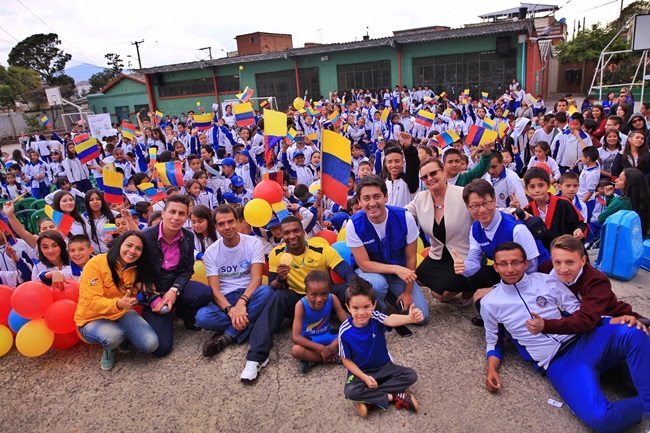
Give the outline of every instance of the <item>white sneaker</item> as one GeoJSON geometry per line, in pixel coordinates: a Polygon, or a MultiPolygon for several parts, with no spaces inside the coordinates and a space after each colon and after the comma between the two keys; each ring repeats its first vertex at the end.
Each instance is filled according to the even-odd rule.
{"type": "Polygon", "coordinates": [[[247,361],[245,367],[240,376],[241,381],[246,383],[251,384],[256,380],[259,372],[262,368],[266,367],[269,362],[269,357],[264,362],[260,363],[255,361],[247,361]]]}

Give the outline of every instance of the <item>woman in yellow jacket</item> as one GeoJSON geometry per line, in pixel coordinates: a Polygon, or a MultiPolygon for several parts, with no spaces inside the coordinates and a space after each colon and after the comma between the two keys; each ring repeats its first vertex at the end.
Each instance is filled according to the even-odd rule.
{"type": "Polygon", "coordinates": [[[75,321],[81,335],[90,344],[99,344],[104,348],[100,366],[105,371],[113,368],[116,348],[120,347],[120,351],[130,351],[130,343],[140,352],[150,353],[156,350],[159,344],[157,335],[151,327],[133,308],[137,303],[136,295],[141,291],[149,292],[151,287],[150,275],[145,269],[148,260],[143,236],[139,232],[129,231],[120,236],[106,254],[95,256],[86,264],[81,275],[79,300],[75,316],[75,321]]]}

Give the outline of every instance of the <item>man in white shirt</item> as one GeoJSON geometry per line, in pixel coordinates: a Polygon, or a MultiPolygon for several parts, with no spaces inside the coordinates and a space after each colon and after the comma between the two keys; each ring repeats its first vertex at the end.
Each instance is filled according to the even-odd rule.
{"type": "Polygon", "coordinates": [[[197,311],[196,322],[198,326],[217,333],[203,345],[203,357],[213,357],[236,339],[238,343],[244,342],[273,290],[269,285],[262,285],[262,276],[265,259],[261,240],[255,236],[240,235],[237,230],[237,219],[234,208],[228,205],[220,205],[215,211],[216,228],[221,238],[207,249],[203,258],[209,284],[213,292],[213,302],[197,311]]]}

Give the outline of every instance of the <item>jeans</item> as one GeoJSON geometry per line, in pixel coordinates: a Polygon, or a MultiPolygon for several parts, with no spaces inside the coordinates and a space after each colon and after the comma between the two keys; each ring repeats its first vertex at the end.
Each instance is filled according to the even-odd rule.
{"type": "MultiPolygon", "coordinates": [[[[212,298],[212,289],[208,286],[202,283],[194,281],[189,281],[174,305],[176,315],[181,318],[184,322],[193,324],[198,310],[208,304],[212,298]]],[[[159,357],[165,356],[170,353],[173,347],[173,316],[172,312],[163,315],[154,312],[148,307],[144,307],[143,312],[143,317],[154,330],[158,336],[160,344],[157,350],[153,352],[153,355],[159,357]]]]}
{"type": "MultiPolygon", "coordinates": [[[[240,343],[246,340],[251,330],[262,311],[266,302],[273,292],[273,289],[268,285],[263,285],[255,290],[247,306],[249,324],[244,330],[240,331],[233,326],[231,318],[220,308],[213,302],[202,308],[196,313],[196,324],[202,328],[212,331],[222,331],[240,343]]],[[[229,303],[234,306],[246,289],[239,289],[225,295],[229,303]]]]}
{"type": "Polygon", "coordinates": [[[127,339],[134,346],[137,351],[145,353],[152,353],[158,348],[159,344],[158,337],[153,329],[136,311],[130,310],[120,318],[116,320],[100,319],[92,321],[78,328],[80,333],[84,340],[91,344],[99,344],[105,349],[113,350],[127,339]]]}
{"type": "MultiPolygon", "coordinates": [[[[404,293],[406,283],[396,275],[363,272],[360,268],[355,271],[359,276],[371,284],[375,292],[377,300],[377,309],[382,312],[386,310],[386,299],[399,310],[400,309],[395,303],[396,298],[404,293]]],[[[423,324],[429,319],[429,311],[428,304],[417,282],[414,282],[412,292],[413,303],[421,310],[424,316],[423,321],[417,324],[423,324]]]]}

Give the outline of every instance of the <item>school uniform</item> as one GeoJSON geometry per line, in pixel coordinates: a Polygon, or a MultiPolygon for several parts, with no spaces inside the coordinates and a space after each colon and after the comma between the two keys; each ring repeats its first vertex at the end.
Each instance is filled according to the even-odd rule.
{"type": "Polygon", "coordinates": [[[49,172],[49,166],[43,161],[40,160],[35,164],[30,161],[26,164],[24,172],[27,179],[31,187],[32,196],[37,199],[44,198],[49,192],[50,181],[49,172]],[[38,180],[34,178],[39,175],[43,175],[44,177],[38,180]]]}
{"type": "Polygon", "coordinates": [[[509,208],[511,199],[509,194],[514,193],[521,206],[525,206],[528,202],[522,181],[516,173],[504,167],[500,175],[496,178],[492,178],[488,172],[481,178],[491,183],[495,191],[497,207],[502,208],[509,208]]]}

